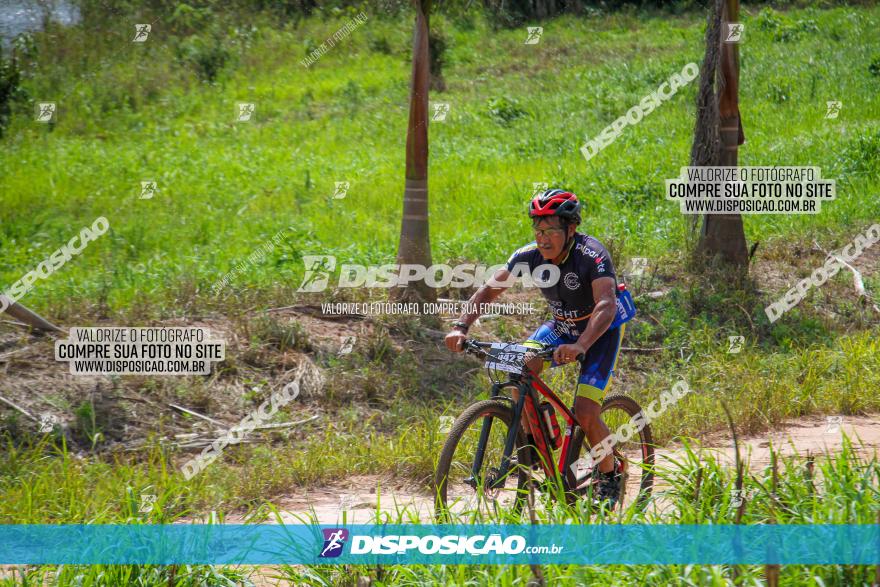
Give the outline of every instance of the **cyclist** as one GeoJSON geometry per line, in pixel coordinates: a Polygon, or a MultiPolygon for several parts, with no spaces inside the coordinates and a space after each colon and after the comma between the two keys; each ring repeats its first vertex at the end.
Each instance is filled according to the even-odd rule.
{"type": "MultiPolygon", "coordinates": [[[[542,324],[524,344],[534,348],[555,347],[551,367],[576,361],[577,355],[586,354],[581,366],[575,400],[574,414],[592,446],[597,446],[610,432],[600,416],[601,403],[610,383],[623,336],[624,324],[611,329],[617,310],[616,299],[617,283],[611,258],[605,247],[595,238],[579,232],[581,204],[573,193],[559,189],[550,189],[534,197],[528,205],[536,240],[520,248],[511,255],[505,268],[501,268],[472,296],[467,307],[470,311],[461,315],[445,338],[446,346],[452,351],[461,352],[470,325],[479,317],[479,309],[498,298],[512,282],[511,276],[519,263],[526,264],[530,273],[543,264],[551,263],[559,268],[559,279],[536,283],[551,307],[552,319],[542,324]]],[[[613,508],[619,497],[621,474],[611,454],[595,465],[594,474],[597,480],[596,497],[613,508]]],[[[531,369],[540,374],[545,362],[537,357],[527,364],[531,369]]],[[[522,418],[525,432],[529,433],[527,418],[522,418]]]]}

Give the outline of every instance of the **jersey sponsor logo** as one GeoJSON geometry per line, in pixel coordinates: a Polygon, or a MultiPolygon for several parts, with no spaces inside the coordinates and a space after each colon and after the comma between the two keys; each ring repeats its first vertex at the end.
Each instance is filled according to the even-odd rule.
{"type": "Polygon", "coordinates": [[[593,249],[588,247],[587,243],[577,244],[576,249],[584,254],[589,257],[594,259],[601,258],[601,254],[597,251],[593,249]]]}
{"type": "Polygon", "coordinates": [[[563,282],[566,287],[571,290],[577,290],[580,286],[580,282],[576,273],[572,272],[568,272],[563,278],[563,282]]]}
{"type": "Polygon", "coordinates": [[[578,319],[588,314],[588,312],[576,309],[572,310],[558,311],[553,312],[554,319],[558,321],[563,321],[571,319],[578,319]]]}
{"type": "Polygon", "coordinates": [[[589,248],[586,243],[582,243],[575,246],[576,250],[593,259],[597,266],[597,271],[601,273],[605,272],[605,259],[602,254],[593,249],[589,248]]]}
{"type": "Polygon", "coordinates": [[[586,244],[585,243],[581,243],[576,245],[575,249],[585,254],[592,256],[596,256],[595,251],[588,249],[586,244]]]}

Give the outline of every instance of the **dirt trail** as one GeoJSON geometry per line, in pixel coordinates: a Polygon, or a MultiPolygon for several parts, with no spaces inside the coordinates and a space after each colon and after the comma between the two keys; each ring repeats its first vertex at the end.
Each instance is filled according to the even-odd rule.
{"type": "MultiPolygon", "coordinates": [[[[375,476],[350,477],[343,483],[326,486],[300,494],[284,496],[274,501],[284,523],[310,523],[315,519],[322,524],[353,523],[373,523],[376,519],[377,505],[381,521],[397,521],[400,512],[407,512],[403,517],[404,522],[416,517],[423,521],[429,521],[433,512],[432,496],[418,487],[409,486],[375,476]]],[[[783,455],[833,453],[839,452],[843,444],[843,433],[853,440],[858,453],[865,455],[880,455],[880,415],[868,416],[843,416],[840,422],[823,417],[807,417],[785,423],[779,430],[741,439],[741,452],[753,471],[758,471],[770,462],[770,446],[783,455]]],[[[734,465],[734,452],[730,436],[719,435],[703,446],[704,453],[710,452],[724,464],[734,465]]],[[[656,451],[657,464],[663,464],[664,460],[680,458],[683,449],[675,447],[656,451]]],[[[226,523],[244,523],[244,516],[233,514],[226,517],[226,523]]],[[[637,482],[632,479],[626,493],[637,492],[637,482]]]]}

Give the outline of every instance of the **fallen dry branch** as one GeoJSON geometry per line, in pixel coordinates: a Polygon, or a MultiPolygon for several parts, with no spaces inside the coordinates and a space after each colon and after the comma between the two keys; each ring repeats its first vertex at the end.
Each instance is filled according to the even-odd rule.
{"type": "Polygon", "coordinates": [[[26,324],[35,329],[43,331],[49,331],[67,334],[65,330],[53,324],[19,303],[13,301],[7,297],[0,294],[0,306],[5,305],[3,299],[9,304],[5,311],[8,314],[19,321],[26,324]]]}
{"type": "Polygon", "coordinates": [[[224,423],[194,411],[178,405],[171,403],[167,404],[173,408],[184,413],[188,414],[201,419],[205,421],[209,422],[222,428],[226,428],[227,424],[224,423]]]}
{"type": "Polygon", "coordinates": [[[310,422],[315,420],[320,417],[319,413],[312,416],[303,420],[279,423],[268,424],[254,427],[254,430],[267,430],[272,429],[287,428],[310,422]]]}
{"type": "Polygon", "coordinates": [[[31,346],[20,349],[19,349],[0,355],[0,361],[5,361],[9,357],[25,352],[25,351],[30,349],[32,347],[29,347],[31,346]]]}
{"type": "Polygon", "coordinates": [[[34,421],[40,421],[36,417],[29,413],[28,411],[9,400],[1,396],[0,397],[0,401],[18,411],[30,419],[34,421]]]}
{"type": "MultiPolygon", "coordinates": [[[[200,439],[184,443],[173,443],[176,448],[184,449],[197,448],[204,448],[212,445],[216,440],[216,438],[209,438],[207,439],[200,439]]],[[[237,444],[252,444],[258,441],[257,440],[242,438],[237,441],[237,444]]]]}
{"type": "Polygon", "coordinates": [[[663,350],[667,350],[672,349],[677,347],[657,347],[649,348],[627,347],[621,347],[621,351],[633,352],[638,353],[647,353],[662,352],[663,350]]]}
{"type": "Polygon", "coordinates": [[[880,313],[880,310],[874,301],[873,297],[866,291],[861,274],[858,270],[842,258],[838,253],[834,252],[830,253],[821,246],[815,239],[813,243],[816,248],[820,250],[828,256],[832,257],[841,263],[841,265],[849,269],[853,276],[853,284],[856,294],[859,299],[864,299],[876,312],[880,313]]]}
{"type": "Polygon", "coordinates": [[[849,269],[853,275],[854,287],[856,291],[857,297],[865,299],[876,312],[880,313],[880,308],[875,304],[872,296],[868,294],[865,288],[861,273],[851,265],[845,261],[838,255],[834,255],[835,258],[840,261],[842,265],[849,269]]]}

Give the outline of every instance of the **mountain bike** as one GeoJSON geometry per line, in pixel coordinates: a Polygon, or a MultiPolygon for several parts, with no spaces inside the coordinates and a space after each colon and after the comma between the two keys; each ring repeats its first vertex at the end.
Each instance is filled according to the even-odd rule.
{"type": "MultiPolygon", "coordinates": [[[[515,344],[466,340],[463,347],[466,352],[485,357],[492,385],[490,398],[474,403],[463,411],[453,424],[440,454],[434,480],[436,519],[440,522],[451,520],[451,514],[456,512],[467,515],[498,513],[502,508],[519,515],[527,497],[529,482],[545,490],[553,498],[563,494],[568,504],[592,496],[596,469],[591,466],[589,441],[575,418],[572,410],[526,364],[533,358],[550,359],[554,348],[534,349],[515,344]],[[528,444],[520,422],[523,417],[527,418],[534,441],[533,445],[528,444]],[[503,393],[509,389],[518,389],[517,401],[503,393]],[[558,425],[557,412],[565,419],[564,436],[558,425]],[[553,483],[560,483],[564,494],[554,490],[553,483]],[[558,460],[554,461],[554,450],[560,450],[558,460]]],[[[634,502],[643,507],[652,491],[654,455],[652,433],[646,423],[643,428],[612,447],[616,466],[622,475],[621,490],[618,502],[623,508],[634,502]],[[630,472],[634,472],[633,481],[638,481],[637,491],[630,501],[626,502],[630,472]]],[[[643,410],[635,400],[620,394],[612,394],[604,400],[600,414],[613,434],[643,410]]],[[[577,357],[578,363],[584,359],[582,354],[577,357]]],[[[634,432],[639,426],[630,426],[634,432]]]]}

